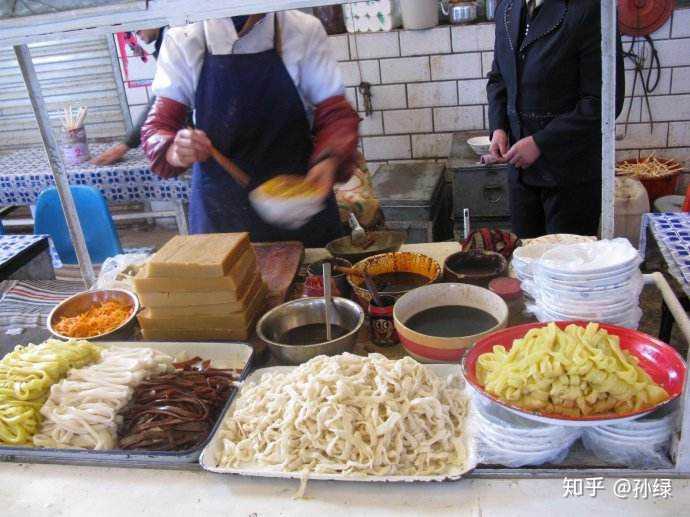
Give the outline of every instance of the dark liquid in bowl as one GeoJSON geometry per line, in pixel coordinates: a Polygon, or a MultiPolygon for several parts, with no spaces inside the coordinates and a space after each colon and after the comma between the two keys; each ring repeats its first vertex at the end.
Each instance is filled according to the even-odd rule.
{"type": "Polygon", "coordinates": [[[390,272],[376,275],[371,278],[379,292],[385,293],[406,291],[429,284],[429,278],[420,274],[408,272],[390,272]]]}
{"type": "MultiPolygon", "coordinates": [[[[291,329],[286,333],[282,335],[278,341],[280,343],[296,346],[301,345],[312,345],[327,342],[326,335],[326,328],[325,324],[320,323],[302,326],[291,329]]],[[[349,332],[346,328],[332,324],[331,327],[331,340],[336,339],[345,335],[349,332]]]]}
{"type": "Polygon", "coordinates": [[[460,337],[472,335],[487,331],[498,324],[497,319],[486,311],[472,307],[457,305],[451,306],[442,306],[430,308],[413,315],[405,322],[405,326],[414,331],[428,336],[441,337],[460,337]]]}

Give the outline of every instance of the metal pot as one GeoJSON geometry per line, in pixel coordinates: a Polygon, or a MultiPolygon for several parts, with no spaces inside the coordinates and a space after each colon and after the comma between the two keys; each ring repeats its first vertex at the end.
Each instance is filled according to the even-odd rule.
{"type": "Polygon", "coordinates": [[[285,334],[292,329],[305,326],[324,323],[324,298],[304,298],[291,301],[283,304],[266,313],[259,321],[257,327],[257,335],[269,348],[271,352],[280,362],[290,364],[300,364],[319,355],[335,355],[353,350],[358,338],[358,334],[365,320],[364,312],[359,305],[347,299],[337,297],[333,300],[333,309],[331,313],[331,323],[344,328],[349,332],[341,337],[326,342],[309,345],[289,345],[281,342],[285,334]]]}
{"type": "Polygon", "coordinates": [[[448,16],[451,24],[464,24],[472,22],[477,19],[477,6],[475,2],[450,3],[446,8],[446,2],[441,2],[441,7],[444,15],[448,16]]]}

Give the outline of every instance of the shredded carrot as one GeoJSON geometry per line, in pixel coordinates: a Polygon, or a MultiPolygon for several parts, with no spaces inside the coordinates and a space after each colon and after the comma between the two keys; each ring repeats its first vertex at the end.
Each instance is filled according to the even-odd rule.
{"type": "Polygon", "coordinates": [[[68,337],[79,338],[91,337],[103,334],[113,330],[120,326],[132,313],[132,308],[116,300],[111,300],[103,303],[96,304],[85,312],[72,317],[64,317],[55,325],[55,329],[60,333],[68,337]]]}

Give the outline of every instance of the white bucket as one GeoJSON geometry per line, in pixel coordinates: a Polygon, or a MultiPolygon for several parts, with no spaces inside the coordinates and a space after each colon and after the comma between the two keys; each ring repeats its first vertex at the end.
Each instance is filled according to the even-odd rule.
{"type": "Polygon", "coordinates": [[[404,29],[425,29],[435,27],[439,25],[439,4],[438,0],[400,0],[404,29]]]}

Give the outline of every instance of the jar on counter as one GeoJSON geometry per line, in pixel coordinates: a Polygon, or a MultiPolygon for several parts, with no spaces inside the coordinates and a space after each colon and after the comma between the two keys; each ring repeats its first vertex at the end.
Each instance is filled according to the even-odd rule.
{"type": "Polygon", "coordinates": [[[508,326],[514,326],[525,322],[524,319],[525,303],[521,286],[520,281],[514,278],[506,277],[500,277],[492,280],[489,284],[489,289],[494,293],[501,297],[506,303],[509,311],[508,326]]]}
{"type": "Polygon", "coordinates": [[[376,345],[382,347],[393,346],[399,343],[399,337],[394,322],[393,315],[393,311],[396,300],[394,297],[382,295],[380,297],[382,304],[378,306],[373,299],[369,304],[368,310],[369,320],[369,334],[371,342],[376,345]]]}

